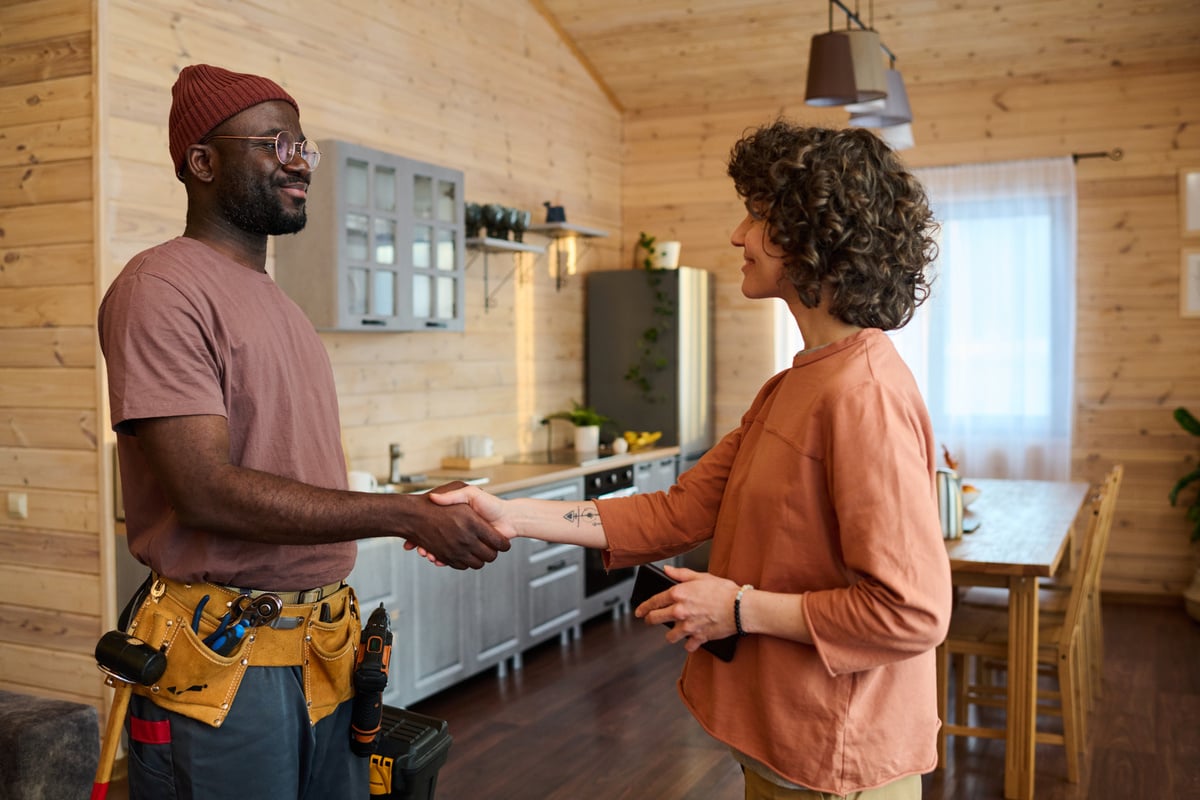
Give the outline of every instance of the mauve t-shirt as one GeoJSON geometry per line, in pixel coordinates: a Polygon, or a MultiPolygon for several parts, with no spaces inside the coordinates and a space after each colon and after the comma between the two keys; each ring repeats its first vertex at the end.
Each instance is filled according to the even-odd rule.
{"type": "Polygon", "coordinates": [[[132,555],[165,576],[183,581],[209,581],[243,587],[283,590],[306,589],[343,579],[353,567],[357,550],[354,541],[315,545],[279,545],[246,541],[181,525],[124,422],[138,419],[194,415],[221,415],[228,419],[231,463],[326,488],[346,489],[346,470],[341,446],[338,405],[329,357],[311,322],[268,275],[244,267],[198,241],[180,236],[134,256],[106,293],[99,312],[100,341],[107,363],[112,426],[117,433],[128,540],[132,555]]]}

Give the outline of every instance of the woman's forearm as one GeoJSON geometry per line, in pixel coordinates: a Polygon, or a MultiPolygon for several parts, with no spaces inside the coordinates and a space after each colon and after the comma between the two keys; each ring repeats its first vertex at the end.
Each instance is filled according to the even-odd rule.
{"type": "Polygon", "coordinates": [[[597,549],[606,549],[609,543],[595,503],[588,501],[560,501],[525,498],[504,501],[504,520],[518,535],[550,542],[574,544],[597,549]]]}

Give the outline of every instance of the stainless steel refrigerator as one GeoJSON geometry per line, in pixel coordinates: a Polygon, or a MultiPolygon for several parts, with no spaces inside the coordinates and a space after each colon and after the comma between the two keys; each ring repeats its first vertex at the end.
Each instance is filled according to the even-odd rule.
{"type": "Polygon", "coordinates": [[[679,472],[689,469],[714,443],[713,379],[714,371],[713,315],[715,286],[709,271],[682,266],[674,270],[647,271],[640,269],[592,272],[587,275],[586,367],[588,404],[615,421],[617,430],[662,431],[661,445],[678,445],[680,449],[679,472]]]}

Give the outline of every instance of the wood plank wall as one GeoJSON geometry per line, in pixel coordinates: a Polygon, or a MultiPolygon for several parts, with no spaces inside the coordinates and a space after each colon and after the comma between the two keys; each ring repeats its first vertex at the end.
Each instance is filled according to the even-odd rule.
{"type": "MultiPolygon", "coordinates": [[[[112,88],[104,106],[112,143],[108,198],[114,221],[112,276],[133,253],[181,231],[185,196],[168,167],[165,123],[175,74],[185,64],[205,61],[276,78],[299,100],[306,134],[318,140],[337,138],[464,170],[467,199],[531,209],[537,222],[544,219],[543,200],[563,202],[570,221],[613,232],[612,238],[596,240],[583,256],[581,268],[612,266],[619,241],[620,115],[539,12],[526,2],[457,4],[332,2],[319,4],[320,14],[277,14],[268,6],[221,1],[193,6],[184,15],[168,0],[123,1],[109,3],[111,57],[104,66],[112,88]]],[[[342,406],[344,439],[352,467],[386,475],[388,442],[401,443],[406,473],[434,469],[465,432],[493,435],[498,452],[515,452],[535,435],[529,418],[555,411],[582,395],[582,280],[577,278],[555,292],[546,256],[489,255],[487,263],[495,307],[484,311],[483,256],[468,252],[467,319],[465,333],[330,334],[323,337],[331,353],[342,406]],[[497,289],[519,262],[523,268],[497,289]]]]}
{"type": "MultiPolygon", "coordinates": [[[[96,395],[103,368],[95,348],[94,313],[105,288],[132,254],[182,232],[186,198],[169,165],[166,125],[171,87],[182,66],[203,61],[274,78],[298,98],[307,134],[317,139],[339,138],[464,170],[467,199],[530,209],[541,222],[543,200],[564,204],[570,221],[612,233],[580,249],[580,269],[615,267],[620,238],[620,113],[538,10],[529,3],[474,0],[453,4],[308,0],[280,15],[271,5],[219,0],[182,6],[171,0],[33,0],[0,4],[0,414],[0,494],[19,489],[29,496],[29,520],[0,519],[0,687],[101,701],[101,690],[91,651],[103,628],[97,610],[106,568],[101,545],[114,531],[103,458],[111,442],[105,398],[96,395]],[[92,75],[93,16],[100,64],[92,75]],[[60,634],[50,658],[44,649],[49,632],[60,634]],[[92,193],[93,160],[99,174],[97,196],[92,193]]],[[[546,256],[489,256],[492,309],[484,311],[484,259],[468,254],[465,333],[325,335],[339,390],[345,443],[352,467],[386,474],[388,441],[403,445],[405,472],[434,468],[462,433],[488,433],[505,454],[543,441],[531,422],[582,397],[583,275],[555,290],[546,256]]]]}
{"type": "MultiPolygon", "coordinates": [[[[731,428],[772,365],[770,308],[739,297],[736,253],[727,239],[742,210],[724,174],[727,149],[743,129],[782,112],[810,122],[844,124],[844,112],[810,110],[796,97],[751,98],[717,108],[694,105],[621,115],[532,3],[312,2],[281,16],[271,6],[220,0],[181,6],[168,0],[30,0],[0,4],[0,412],[0,493],[27,493],[29,519],[0,518],[0,687],[100,702],[90,651],[102,628],[107,576],[102,544],[112,528],[103,445],[110,441],[92,325],[98,297],[134,252],[181,232],[185,197],[168,166],[165,123],[171,83],[183,64],[206,61],[272,76],[296,95],[310,136],[343,138],[465,170],[468,198],[540,210],[544,199],[562,202],[570,220],[613,233],[585,248],[582,270],[629,266],[639,230],[683,241],[682,262],[718,274],[718,428],[731,428]]],[[[918,146],[904,155],[915,166],[1042,157],[1122,146],[1122,162],[1086,161],[1079,164],[1080,245],[1075,476],[1095,481],[1116,460],[1126,463],[1127,477],[1104,581],[1107,590],[1176,595],[1192,569],[1182,512],[1165,504],[1166,489],[1197,457],[1194,439],[1178,434],[1168,414],[1176,404],[1200,410],[1200,323],[1178,317],[1178,167],[1200,164],[1197,56],[1158,64],[1044,75],[1016,83],[992,78],[910,85],[918,146]],[[1004,92],[1003,110],[990,100],[1004,92]]],[[[555,292],[544,258],[489,258],[495,308],[483,310],[483,259],[469,260],[467,330],[460,334],[326,334],[341,398],[344,436],[352,467],[385,472],[387,442],[401,442],[408,472],[434,467],[463,432],[491,433],[502,453],[530,446],[542,433],[529,422],[582,396],[582,277],[555,292]]]]}
{"type": "Polygon", "coordinates": [[[0,497],[24,496],[29,507],[26,520],[0,513],[0,688],[101,705],[101,684],[91,652],[102,630],[102,537],[105,529],[99,496],[102,483],[97,426],[99,360],[94,335],[96,284],[94,262],[93,132],[95,99],[93,88],[93,11],[88,0],[42,0],[2,4],[0,15],[0,497]]]}
{"type": "MultiPolygon", "coordinates": [[[[1188,59],[1067,73],[1049,71],[1035,79],[973,78],[957,82],[909,84],[917,146],[902,153],[912,167],[1039,158],[1123,148],[1123,160],[1089,159],[1078,162],[1078,319],[1073,477],[1097,482],[1113,462],[1124,462],[1126,475],[1102,580],[1106,592],[1177,596],[1196,568],[1183,509],[1170,507],[1165,496],[1176,479],[1197,465],[1196,439],[1181,433],[1170,414],[1180,404],[1200,414],[1200,321],[1179,316],[1180,249],[1178,168],[1200,164],[1200,53],[1188,59]]],[[[750,98],[738,106],[696,106],[626,114],[623,208],[626,250],[632,247],[639,230],[683,242],[681,262],[713,269],[718,275],[718,429],[734,427],[759,384],[772,373],[771,308],[740,297],[740,252],[728,245],[728,234],[744,213],[724,172],[729,147],[745,127],[761,124],[780,114],[812,124],[845,125],[846,112],[805,107],[799,85],[795,96],[750,98]]]]}

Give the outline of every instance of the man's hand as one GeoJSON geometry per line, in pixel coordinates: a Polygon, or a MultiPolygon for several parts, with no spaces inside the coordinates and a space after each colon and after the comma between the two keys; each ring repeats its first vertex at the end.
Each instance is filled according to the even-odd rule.
{"type": "Polygon", "coordinates": [[[428,528],[407,535],[404,548],[415,549],[434,564],[461,569],[477,569],[494,560],[500,551],[508,551],[511,545],[509,538],[503,535],[482,515],[476,512],[474,505],[463,500],[442,502],[441,498],[448,495],[453,498],[456,492],[471,490],[487,497],[491,496],[460,481],[454,481],[431,490],[427,497],[440,507],[431,515],[428,528]]]}

